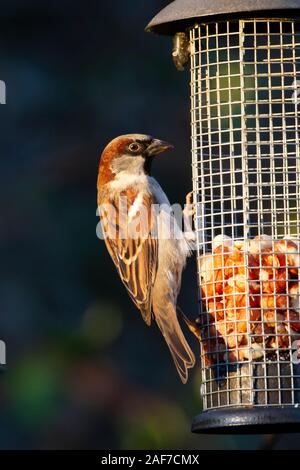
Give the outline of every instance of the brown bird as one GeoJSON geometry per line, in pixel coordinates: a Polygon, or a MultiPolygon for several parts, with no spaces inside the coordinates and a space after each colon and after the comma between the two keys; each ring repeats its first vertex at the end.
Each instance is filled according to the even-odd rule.
{"type": "Polygon", "coordinates": [[[122,280],[131,298],[140,311],[146,324],[150,325],[153,316],[169,348],[182,381],[186,384],[188,377],[188,369],[194,367],[195,357],[183,334],[177,318],[176,303],[181,284],[182,271],[191,252],[192,242],[182,231],[177,224],[168,199],[159,184],[150,174],[153,157],[172,148],[170,144],[146,135],[132,134],[118,137],[108,144],[101,156],[98,178],[98,207],[106,246],[122,280]]]}

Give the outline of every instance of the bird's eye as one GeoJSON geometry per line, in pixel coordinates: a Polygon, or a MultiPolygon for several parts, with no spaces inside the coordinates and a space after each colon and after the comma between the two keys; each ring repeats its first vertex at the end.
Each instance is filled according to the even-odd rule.
{"type": "Polygon", "coordinates": [[[128,147],[129,151],[134,154],[137,154],[142,152],[144,148],[143,149],[143,145],[135,142],[133,143],[131,143],[128,147]]]}

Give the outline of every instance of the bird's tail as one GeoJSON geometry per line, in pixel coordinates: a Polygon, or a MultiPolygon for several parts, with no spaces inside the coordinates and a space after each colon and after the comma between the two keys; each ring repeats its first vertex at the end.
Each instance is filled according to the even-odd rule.
{"type": "Polygon", "coordinates": [[[169,348],[179,375],[184,385],[188,379],[188,369],[192,368],[195,364],[195,357],[182,331],[177,318],[176,309],[170,300],[163,307],[154,305],[154,314],[157,324],[161,331],[169,348]]]}

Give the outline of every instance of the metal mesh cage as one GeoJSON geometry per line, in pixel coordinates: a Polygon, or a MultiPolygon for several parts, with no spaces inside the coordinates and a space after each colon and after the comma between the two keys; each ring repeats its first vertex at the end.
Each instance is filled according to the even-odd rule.
{"type": "Polygon", "coordinates": [[[267,19],[259,18],[211,22],[199,24],[190,29],[191,55],[191,87],[193,187],[196,204],[196,224],[201,313],[200,318],[202,370],[202,393],[204,410],[249,405],[256,407],[267,406],[297,407],[300,400],[300,372],[298,350],[300,335],[300,165],[298,95],[300,97],[300,22],[290,19],[267,19]]]}

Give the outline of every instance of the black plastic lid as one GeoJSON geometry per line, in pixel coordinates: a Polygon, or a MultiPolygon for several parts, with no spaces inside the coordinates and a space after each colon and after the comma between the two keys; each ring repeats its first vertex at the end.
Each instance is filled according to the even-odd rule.
{"type": "Polygon", "coordinates": [[[177,32],[182,31],[193,23],[191,20],[224,16],[247,16],[251,15],[264,16],[272,18],[281,17],[279,18],[298,16],[297,11],[300,10],[300,0],[175,0],[168,5],[155,16],[146,28],[146,31],[167,35],[172,35],[177,32]]]}

